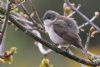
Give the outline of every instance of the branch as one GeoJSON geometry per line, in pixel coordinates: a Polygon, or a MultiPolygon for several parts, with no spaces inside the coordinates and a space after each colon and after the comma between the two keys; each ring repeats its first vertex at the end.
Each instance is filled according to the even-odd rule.
{"type": "Polygon", "coordinates": [[[11,8],[11,1],[8,5],[8,8],[6,14],[5,20],[1,29],[0,41],[0,45],[1,44],[3,37],[7,27],[8,23],[9,15],[11,8]]]}
{"type": "MultiPolygon", "coordinates": [[[[3,21],[4,20],[0,21],[3,22],[0,32],[1,36],[0,34],[0,56],[4,55],[3,54],[4,47],[5,41],[5,39],[7,28],[9,17],[9,15],[11,7],[11,2],[8,4],[6,5],[8,5],[7,10],[7,12],[5,12],[5,20],[3,21]]],[[[1,63],[0,66],[1,67],[2,67],[1,63]]]]}
{"type": "MultiPolygon", "coordinates": [[[[99,15],[99,12],[95,12],[95,14],[90,20],[90,22],[94,21],[99,15]]],[[[81,29],[83,27],[87,26],[89,23],[87,22],[85,23],[84,23],[77,28],[81,29]]]]}

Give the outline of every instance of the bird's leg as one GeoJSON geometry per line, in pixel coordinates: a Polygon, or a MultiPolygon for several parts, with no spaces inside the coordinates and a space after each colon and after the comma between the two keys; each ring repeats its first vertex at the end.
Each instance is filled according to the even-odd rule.
{"type": "Polygon", "coordinates": [[[70,47],[71,45],[64,46],[60,45],[57,47],[71,54],[72,55],[73,55],[72,50],[71,52],[70,47]]]}
{"type": "Polygon", "coordinates": [[[69,44],[68,46],[63,46],[60,48],[66,51],[68,51],[70,48],[69,44]]]}
{"type": "Polygon", "coordinates": [[[74,54],[70,49],[69,47],[66,51],[67,52],[71,54],[71,55],[75,55],[74,54]]]}
{"type": "Polygon", "coordinates": [[[68,50],[70,46],[69,45],[67,46],[62,45],[58,45],[58,48],[63,49],[61,50],[67,51],[68,50]]]}
{"type": "Polygon", "coordinates": [[[71,54],[71,55],[75,54],[71,52],[73,51],[71,51],[70,48],[71,45],[64,46],[64,45],[55,44],[55,46],[56,46],[61,49],[71,54]]]}

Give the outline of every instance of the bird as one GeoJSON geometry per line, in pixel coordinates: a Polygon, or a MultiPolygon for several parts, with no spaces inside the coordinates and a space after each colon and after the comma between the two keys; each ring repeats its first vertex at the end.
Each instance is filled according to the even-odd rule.
{"type": "Polygon", "coordinates": [[[76,22],[77,21],[73,19],[75,18],[69,18],[65,16],[59,14],[59,13],[52,10],[47,10],[44,14],[42,20],[43,18],[43,21],[45,29],[49,36],[52,42],[54,42],[56,44],[60,44],[61,45],[65,44],[69,44],[76,47],[81,50],[83,54],[87,55],[87,50],[83,47],[81,39],[79,35],[79,31],[78,26],[76,22]]]}

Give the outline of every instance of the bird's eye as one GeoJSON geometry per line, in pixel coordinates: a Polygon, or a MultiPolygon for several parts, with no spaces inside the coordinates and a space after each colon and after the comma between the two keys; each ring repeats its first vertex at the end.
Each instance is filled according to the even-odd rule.
{"type": "Polygon", "coordinates": [[[57,17],[55,15],[51,14],[50,13],[47,17],[47,19],[53,20],[57,17]]]}
{"type": "Polygon", "coordinates": [[[51,19],[53,17],[48,16],[47,19],[51,19]]]}

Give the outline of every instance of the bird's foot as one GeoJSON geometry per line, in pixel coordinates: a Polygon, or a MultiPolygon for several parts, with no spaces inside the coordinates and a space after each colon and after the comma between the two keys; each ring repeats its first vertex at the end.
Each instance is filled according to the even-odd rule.
{"type": "Polygon", "coordinates": [[[66,51],[69,50],[69,46],[59,46],[62,50],[66,51]]]}
{"type": "Polygon", "coordinates": [[[71,54],[72,55],[74,55],[74,53],[72,53],[71,49],[70,51],[70,46],[58,46],[58,48],[60,48],[65,51],[71,54]]]}

